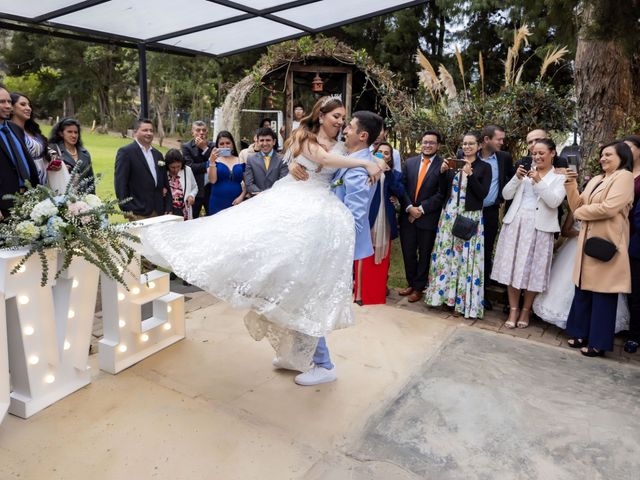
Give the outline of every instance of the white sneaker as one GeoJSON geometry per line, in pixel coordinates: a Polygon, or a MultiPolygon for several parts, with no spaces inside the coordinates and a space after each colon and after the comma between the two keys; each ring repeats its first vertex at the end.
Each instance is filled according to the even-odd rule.
{"type": "Polygon", "coordinates": [[[323,367],[315,366],[307,371],[296,376],[294,380],[296,384],[304,386],[311,386],[335,381],[337,378],[335,367],[329,370],[323,367]]]}

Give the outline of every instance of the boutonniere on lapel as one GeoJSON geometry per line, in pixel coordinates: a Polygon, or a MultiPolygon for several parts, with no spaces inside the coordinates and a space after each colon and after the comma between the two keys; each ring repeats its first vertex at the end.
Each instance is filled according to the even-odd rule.
{"type": "Polygon", "coordinates": [[[342,177],[335,182],[331,184],[331,188],[333,189],[338,187],[344,184],[344,177],[342,177]]]}
{"type": "Polygon", "coordinates": [[[165,167],[166,163],[164,162],[166,161],[160,160],[157,162],[157,166],[160,167],[165,167]]]}

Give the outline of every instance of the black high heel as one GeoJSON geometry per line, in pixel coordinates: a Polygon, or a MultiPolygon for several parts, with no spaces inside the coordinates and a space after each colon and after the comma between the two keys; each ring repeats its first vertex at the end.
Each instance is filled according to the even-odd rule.
{"type": "Polygon", "coordinates": [[[587,350],[583,350],[582,349],[581,354],[587,357],[595,357],[604,356],[605,352],[604,350],[599,350],[591,347],[587,347],[587,350]]]}

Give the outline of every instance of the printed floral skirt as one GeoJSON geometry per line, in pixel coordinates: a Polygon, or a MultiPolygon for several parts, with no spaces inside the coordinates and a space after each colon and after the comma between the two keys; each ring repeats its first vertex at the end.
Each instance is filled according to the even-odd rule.
{"type": "Polygon", "coordinates": [[[484,228],[481,210],[465,212],[463,207],[464,203],[466,186],[466,176],[463,180],[462,190],[460,194],[460,201],[458,205],[458,179],[460,175],[455,176],[451,195],[440,218],[434,249],[432,253],[429,282],[425,298],[425,304],[433,306],[447,305],[453,307],[456,311],[468,318],[482,318],[484,311],[483,303],[484,295],[484,228]],[[477,233],[468,241],[457,238],[451,233],[457,214],[479,221],[477,233]]]}

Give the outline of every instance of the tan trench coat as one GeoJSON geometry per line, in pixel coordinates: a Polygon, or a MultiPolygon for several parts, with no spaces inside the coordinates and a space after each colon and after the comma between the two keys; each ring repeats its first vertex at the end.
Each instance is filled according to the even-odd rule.
{"type": "Polygon", "coordinates": [[[626,170],[618,170],[607,176],[599,175],[590,180],[582,194],[579,194],[576,181],[566,184],[568,202],[575,218],[583,222],[580,231],[573,276],[574,283],[584,290],[603,293],[630,293],[631,289],[630,267],[628,254],[629,236],[629,223],[628,216],[634,197],[634,189],[633,174],[626,170]],[[586,240],[591,237],[603,238],[615,244],[618,250],[612,259],[606,263],[583,254],[583,247],[586,240]]]}

